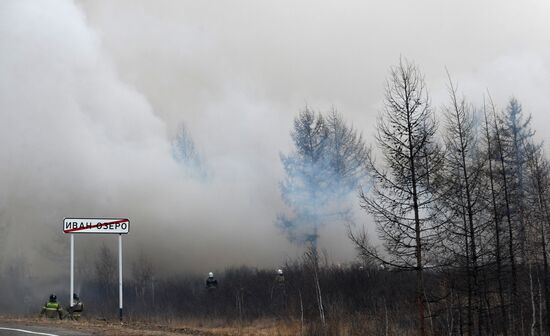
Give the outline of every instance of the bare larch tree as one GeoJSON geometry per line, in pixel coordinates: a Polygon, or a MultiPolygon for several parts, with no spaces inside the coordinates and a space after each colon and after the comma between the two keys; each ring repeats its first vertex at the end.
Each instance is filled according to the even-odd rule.
{"type": "Polygon", "coordinates": [[[480,258],[484,253],[483,243],[486,238],[487,222],[485,218],[485,188],[483,178],[485,160],[478,146],[477,131],[477,124],[475,120],[473,107],[463,98],[458,98],[456,86],[449,77],[449,91],[450,101],[448,105],[444,107],[445,121],[445,130],[444,135],[446,151],[444,168],[442,174],[442,183],[439,187],[446,190],[445,195],[440,202],[449,217],[449,225],[447,225],[446,248],[450,250],[448,265],[466,273],[467,293],[467,329],[469,335],[474,334],[473,329],[476,325],[479,336],[483,333],[483,319],[481,293],[480,258]],[[474,305],[477,312],[477,323],[475,323],[473,315],[474,305]]]}
{"type": "Polygon", "coordinates": [[[423,274],[427,265],[434,266],[430,261],[430,251],[438,245],[441,226],[436,220],[435,209],[436,198],[431,187],[431,179],[441,167],[442,157],[440,150],[435,141],[436,125],[422,74],[414,64],[401,60],[398,66],[392,67],[385,91],[385,108],[378,121],[377,146],[384,160],[384,166],[379,166],[375,161],[373,155],[369,155],[368,168],[372,181],[367,190],[360,193],[362,207],[373,216],[377,226],[378,234],[385,248],[385,253],[379,252],[377,248],[370,245],[365,232],[356,234],[350,231],[350,237],[362,254],[395,268],[416,271],[416,298],[418,310],[418,335],[426,335],[425,313],[426,309],[423,274]]]}
{"type": "MultiPolygon", "coordinates": [[[[489,180],[490,197],[489,198],[490,206],[487,207],[492,210],[493,226],[494,227],[493,234],[494,240],[493,244],[494,257],[496,268],[496,276],[498,287],[498,294],[501,318],[503,323],[501,324],[502,330],[504,336],[508,336],[508,321],[504,296],[504,288],[503,284],[504,280],[502,230],[501,226],[502,222],[502,218],[497,193],[499,193],[495,180],[497,178],[493,162],[495,157],[494,134],[492,125],[495,123],[490,121],[487,112],[487,107],[484,103],[483,109],[484,115],[484,124],[485,146],[487,159],[486,174],[489,180]]],[[[491,98],[491,107],[494,111],[494,105],[491,98]]]]}

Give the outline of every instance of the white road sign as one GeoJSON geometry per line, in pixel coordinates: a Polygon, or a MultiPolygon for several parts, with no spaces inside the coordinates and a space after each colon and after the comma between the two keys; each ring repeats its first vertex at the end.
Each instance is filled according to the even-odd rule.
{"type": "Polygon", "coordinates": [[[117,218],[65,218],[63,224],[63,233],[80,233],[103,234],[128,234],[130,223],[129,219],[117,218]]]}

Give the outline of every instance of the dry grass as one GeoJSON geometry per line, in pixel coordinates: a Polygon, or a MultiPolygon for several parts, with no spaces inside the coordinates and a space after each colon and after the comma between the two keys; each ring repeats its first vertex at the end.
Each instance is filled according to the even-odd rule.
{"type": "Polygon", "coordinates": [[[162,322],[156,321],[140,321],[136,320],[128,321],[122,324],[116,321],[85,320],[77,321],[64,321],[33,318],[0,317],[0,324],[31,325],[37,325],[52,326],[84,332],[93,335],[116,336],[155,336],[159,335],[176,336],[186,335],[205,336],[330,336],[400,335],[409,335],[410,330],[400,330],[394,325],[389,326],[381,325],[379,320],[371,319],[366,316],[357,316],[331,321],[324,327],[317,323],[308,323],[302,330],[300,321],[293,320],[260,319],[249,322],[230,321],[224,320],[176,319],[166,319],[162,322]]]}
{"type": "Polygon", "coordinates": [[[239,336],[250,336],[254,335],[263,336],[293,336],[300,335],[300,323],[295,321],[291,321],[268,319],[262,319],[260,320],[256,320],[250,323],[235,323],[232,325],[212,326],[206,327],[206,330],[216,335],[239,336]]]}

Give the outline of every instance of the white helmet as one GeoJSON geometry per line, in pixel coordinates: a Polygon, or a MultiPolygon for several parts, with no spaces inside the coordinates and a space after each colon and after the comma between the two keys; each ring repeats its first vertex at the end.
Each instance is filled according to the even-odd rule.
{"type": "Polygon", "coordinates": [[[211,279],[214,275],[213,272],[209,272],[208,275],[211,279]]]}
{"type": "Polygon", "coordinates": [[[278,269],[277,272],[277,274],[282,275],[283,275],[283,273],[282,269],[278,269]]]}

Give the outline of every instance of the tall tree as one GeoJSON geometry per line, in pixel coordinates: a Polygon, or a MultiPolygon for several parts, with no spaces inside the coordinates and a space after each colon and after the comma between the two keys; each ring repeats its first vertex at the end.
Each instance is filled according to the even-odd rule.
{"type": "Polygon", "coordinates": [[[482,335],[483,319],[481,297],[479,269],[480,244],[485,228],[485,223],[482,218],[484,209],[482,201],[484,188],[482,181],[482,176],[484,161],[480,154],[476,135],[477,131],[472,107],[464,98],[460,99],[457,96],[457,90],[449,75],[449,88],[450,104],[444,108],[446,122],[445,135],[446,152],[444,174],[445,186],[449,189],[445,198],[442,198],[445,206],[450,210],[452,218],[449,233],[450,239],[458,241],[460,260],[464,260],[464,264],[459,262],[460,268],[465,268],[468,292],[467,323],[469,334],[473,334],[474,320],[472,315],[473,307],[473,296],[477,301],[477,333],[482,335]]]}
{"type": "MultiPolygon", "coordinates": [[[[492,125],[488,117],[485,102],[483,107],[484,117],[484,130],[486,151],[487,163],[488,163],[486,167],[489,180],[490,196],[490,207],[492,211],[494,230],[494,255],[496,267],[496,275],[498,287],[498,293],[501,318],[503,322],[502,326],[503,334],[507,336],[508,332],[508,321],[504,297],[503,276],[503,265],[501,227],[502,217],[500,214],[500,209],[497,198],[497,187],[495,183],[495,170],[493,163],[495,155],[494,152],[494,134],[492,125]]],[[[494,105],[491,99],[491,105],[494,111],[494,105]]]]}
{"type": "Polygon", "coordinates": [[[525,118],[521,104],[515,98],[511,98],[507,106],[501,122],[502,132],[502,141],[505,154],[505,163],[509,173],[512,201],[511,206],[512,216],[517,224],[518,236],[518,240],[522,262],[525,257],[525,204],[524,206],[526,163],[527,159],[525,146],[531,139],[534,133],[530,126],[531,116],[525,118]]]}
{"type": "MultiPolygon", "coordinates": [[[[507,238],[508,255],[511,272],[511,279],[510,284],[512,300],[512,305],[515,306],[517,302],[518,292],[518,285],[516,265],[515,240],[515,230],[512,222],[511,201],[510,179],[505,160],[506,155],[502,135],[502,129],[498,122],[498,120],[494,106],[492,105],[494,128],[493,128],[496,146],[495,152],[498,162],[500,177],[498,181],[503,191],[504,205],[504,216],[506,220],[508,237],[507,238]]],[[[512,322],[511,329],[514,328],[513,323],[512,322]]]]}
{"type": "Polygon", "coordinates": [[[295,149],[289,156],[281,154],[281,158],[286,174],[285,178],[281,185],[281,195],[286,204],[291,208],[293,213],[289,215],[283,214],[278,216],[277,223],[288,235],[289,240],[296,242],[305,242],[316,243],[318,236],[318,231],[327,200],[326,195],[328,191],[328,166],[325,159],[325,154],[328,143],[328,129],[322,115],[317,113],[306,106],[294,120],[294,127],[291,135],[295,149]]]}
{"type": "Polygon", "coordinates": [[[362,207],[373,216],[387,255],[383,255],[375,248],[368,244],[367,237],[364,233],[357,234],[350,233],[350,238],[364,254],[400,269],[407,269],[416,271],[416,296],[418,312],[418,335],[426,335],[425,312],[424,272],[430,256],[429,251],[440,242],[439,236],[440,226],[435,219],[436,198],[431,187],[431,180],[441,168],[442,156],[435,140],[437,127],[433,115],[423,77],[416,66],[402,59],[399,64],[391,69],[385,92],[385,106],[384,111],[378,122],[377,145],[384,160],[384,166],[379,166],[370,154],[367,168],[373,180],[368,193],[361,192],[362,207]]]}
{"type": "Polygon", "coordinates": [[[498,118],[494,109],[493,110],[495,125],[494,129],[497,147],[497,155],[500,162],[500,180],[504,193],[504,216],[507,222],[508,235],[507,239],[509,263],[511,268],[511,303],[516,309],[510,311],[511,321],[511,327],[520,330],[521,326],[517,321],[523,322],[523,317],[525,310],[523,303],[521,291],[520,276],[524,272],[518,272],[518,264],[524,267],[527,263],[527,258],[525,246],[526,236],[525,206],[524,202],[525,194],[525,145],[533,135],[530,125],[530,117],[524,119],[521,106],[516,99],[512,98],[505,110],[498,118]]]}
{"type": "Polygon", "coordinates": [[[306,107],[294,120],[294,128],[291,134],[295,148],[289,156],[281,155],[287,178],[281,183],[282,198],[292,210],[292,215],[278,215],[277,223],[287,234],[291,241],[308,244],[305,256],[306,264],[311,267],[321,323],[325,326],[325,315],[319,276],[317,241],[321,225],[331,222],[349,220],[349,206],[346,201],[349,195],[354,191],[365,174],[364,166],[367,158],[367,149],[362,138],[353,128],[345,123],[342,116],[334,108],[326,117],[306,107]]]}
{"type": "Polygon", "coordinates": [[[548,227],[550,227],[550,219],[549,204],[550,196],[548,192],[550,185],[550,164],[544,155],[542,146],[529,141],[526,146],[526,163],[529,179],[526,187],[527,191],[527,195],[526,199],[529,204],[529,208],[534,210],[529,212],[532,218],[531,225],[532,234],[529,237],[528,244],[531,248],[532,261],[543,264],[542,276],[543,280],[545,308],[546,310],[544,327],[541,320],[541,330],[546,329],[547,334],[550,330],[550,286],[548,254],[548,227]]]}
{"type": "Polygon", "coordinates": [[[367,150],[362,137],[354,128],[345,123],[341,114],[333,110],[325,116],[306,107],[294,120],[294,128],[291,134],[294,144],[294,151],[288,155],[280,155],[286,174],[286,178],[281,184],[281,192],[283,200],[292,210],[292,215],[279,215],[278,220],[278,225],[283,228],[291,241],[316,244],[319,228],[325,223],[350,219],[349,212],[348,196],[354,192],[365,175],[364,167],[367,157],[367,150]]]}

